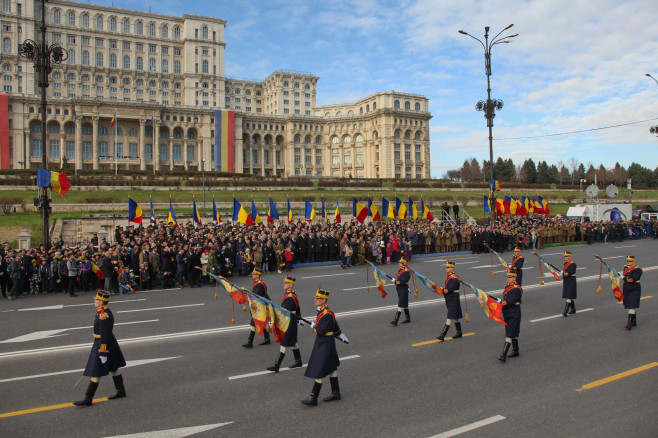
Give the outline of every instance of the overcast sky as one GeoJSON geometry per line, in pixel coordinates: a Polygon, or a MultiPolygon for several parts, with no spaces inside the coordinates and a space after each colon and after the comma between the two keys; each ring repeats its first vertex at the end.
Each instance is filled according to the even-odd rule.
{"type": "Polygon", "coordinates": [[[492,98],[504,100],[504,108],[497,113],[494,123],[494,157],[512,158],[517,165],[530,158],[554,164],[574,158],[587,165],[612,167],[616,161],[625,166],[634,161],[652,169],[658,166],[658,137],[649,133],[649,128],[658,124],[658,84],[644,74],[649,72],[658,79],[658,33],[656,0],[531,0],[527,1],[421,0],[197,0],[191,3],[180,0],[143,0],[136,8],[134,2],[122,0],[98,0],[93,3],[179,16],[185,13],[216,17],[226,20],[226,77],[261,81],[275,70],[299,71],[318,75],[317,105],[353,102],[374,93],[393,90],[424,95],[430,100],[432,177],[442,177],[447,170],[459,168],[466,158],[475,157],[480,163],[489,157],[488,132],[483,113],[475,110],[476,101],[487,98],[483,49],[478,42],[457,32],[462,29],[483,41],[484,27],[489,25],[491,37],[513,22],[514,27],[502,35],[519,33],[510,44],[496,45],[492,51],[492,98]],[[566,135],[551,135],[585,130],[590,132],[566,135]]]}

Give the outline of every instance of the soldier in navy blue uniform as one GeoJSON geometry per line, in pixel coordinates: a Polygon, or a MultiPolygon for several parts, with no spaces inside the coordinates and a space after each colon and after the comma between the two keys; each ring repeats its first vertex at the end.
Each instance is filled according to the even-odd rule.
{"type": "MultiPolygon", "coordinates": [[[[261,279],[262,271],[258,268],[254,268],[251,273],[253,281],[252,288],[252,293],[259,296],[263,297],[271,301],[270,297],[267,293],[267,286],[261,279]]],[[[248,339],[246,343],[242,345],[245,348],[253,348],[253,341],[256,331],[255,324],[252,317],[250,321],[251,330],[248,339]]],[[[270,339],[269,332],[263,331],[264,339],[259,345],[266,345],[270,344],[270,339]]]]}
{"type": "Polygon", "coordinates": [[[91,406],[94,395],[99,385],[100,377],[105,376],[111,373],[117,392],[113,395],[109,396],[108,399],[122,398],[126,396],[122,374],[118,369],[127,365],[113,332],[114,320],[112,313],[107,306],[110,298],[110,293],[104,290],[99,290],[94,299],[94,305],[96,310],[93,328],[93,334],[94,340],[83,376],[92,377],[83,399],[72,403],[77,406],[91,406]]]}
{"type": "Polygon", "coordinates": [[[628,319],[625,329],[630,330],[636,325],[636,309],[640,307],[641,291],[641,287],[640,280],[643,272],[642,268],[635,264],[635,258],[631,255],[629,253],[626,260],[628,264],[623,267],[623,282],[624,308],[628,310],[628,319]]]}
{"type": "Polygon", "coordinates": [[[292,316],[288,328],[280,345],[280,352],[273,366],[267,367],[269,371],[278,372],[282,361],[286,353],[287,347],[292,347],[295,361],[289,368],[296,368],[302,366],[302,361],[298,343],[298,325],[303,325],[301,319],[301,312],[298,299],[293,289],[296,281],[293,277],[286,276],[283,283],[284,295],[281,304],[283,308],[291,312],[291,314],[299,316],[300,318],[292,316]]]}
{"type": "Polygon", "coordinates": [[[507,357],[519,357],[519,351],[518,338],[520,333],[521,313],[521,302],[523,291],[520,285],[516,284],[517,273],[511,271],[507,273],[507,284],[504,290],[502,300],[502,312],[504,321],[506,322],[505,331],[506,338],[502,354],[499,358],[500,361],[505,362],[507,357]],[[513,353],[508,355],[510,344],[513,348],[513,353]]]}
{"type": "Polygon", "coordinates": [[[521,249],[518,247],[514,247],[514,255],[511,262],[510,268],[511,272],[517,273],[516,279],[516,283],[518,286],[522,286],[522,282],[523,276],[522,268],[524,263],[524,258],[521,254],[521,249]]]}
{"type": "Polygon", "coordinates": [[[563,287],[562,298],[567,300],[565,306],[562,316],[566,317],[570,314],[575,314],[576,310],[574,301],[577,297],[576,271],[577,267],[576,263],[571,260],[571,252],[564,250],[564,257],[565,259],[562,273],[563,277],[563,287]]]}
{"type": "Polygon", "coordinates": [[[409,288],[408,283],[411,277],[411,272],[407,266],[407,261],[402,257],[399,262],[399,270],[396,276],[396,281],[395,281],[398,298],[398,308],[393,321],[389,322],[394,326],[397,326],[402,311],[404,311],[406,319],[402,323],[410,323],[410,315],[408,307],[409,295],[409,288]]]}
{"type": "Polygon", "coordinates": [[[339,338],[345,342],[349,342],[347,338],[341,331],[334,314],[327,306],[329,292],[318,288],[314,298],[317,314],[316,320],[312,324],[316,338],[306,371],[305,376],[315,379],[313,388],[309,398],[301,401],[302,404],[309,406],[317,406],[318,398],[322,384],[322,379],[329,376],[332,393],[323,400],[327,402],[341,399],[337,373],[337,369],[340,363],[335,343],[335,337],[339,338]]]}
{"type": "Polygon", "coordinates": [[[453,321],[455,323],[456,333],[453,337],[453,339],[462,338],[462,333],[461,324],[459,321],[463,316],[459,296],[460,280],[458,275],[454,273],[455,263],[451,261],[446,261],[446,278],[444,284],[444,288],[442,289],[446,306],[448,310],[447,315],[447,320],[441,333],[437,338],[438,340],[443,341],[453,321]]]}

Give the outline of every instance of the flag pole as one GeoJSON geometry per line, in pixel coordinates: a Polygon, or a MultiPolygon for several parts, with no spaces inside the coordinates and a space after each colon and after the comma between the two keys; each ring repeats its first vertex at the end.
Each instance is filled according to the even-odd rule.
{"type": "Polygon", "coordinates": [[[114,124],[114,147],[115,167],[115,175],[118,175],[118,166],[117,147],[117,131],[118,121],[116,116],[116,112],[115,111],[114,124]]]}

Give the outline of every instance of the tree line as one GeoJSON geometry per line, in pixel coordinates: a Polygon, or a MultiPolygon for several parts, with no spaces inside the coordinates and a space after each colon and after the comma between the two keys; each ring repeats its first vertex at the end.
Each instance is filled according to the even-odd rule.
{"type": "MultiPolygon", "coordinates": [[[[536,162],[530,158],[526,159],[522,164],[515,164],[511,157],[505,160],[499,157],[494,164],[494,179],[503,182],[513,182],[535,184],[555,184],[580,186],[581,179],[587,185],[594,183],[595,179],[598,185],[603,186],[611,184],[619,186],[625,185],[630,178],[634,187],[658,187],[658,167],[652,170],[634,162],[626,169],[617,162],[614,167],[607,169],[602,164],[596,169],[592,163],[585,164],[574,158],[549,165],[546,161],[536,162]]],[[[443,177],[454,181],[467,182],[487,182],[490,178],[490,161],[484,160],[481,166],[475,157],[465,160],[461,168],[447,171],[443,177]]]]}

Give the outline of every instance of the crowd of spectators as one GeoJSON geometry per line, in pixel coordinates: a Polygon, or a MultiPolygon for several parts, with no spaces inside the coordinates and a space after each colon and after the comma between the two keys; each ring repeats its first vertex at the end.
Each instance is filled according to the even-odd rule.
{"type": "Polygon", "coordinates": [[[114,294],[132,292],[137,289],[184,287],[200,287],[202,283],[211,281],[205,271],[224,276],[248,276],[254,267],[259,267],[264,274],[288,272],[296,266],[318,262],[334,262],[344,269],[367,260],[379,264],[395,263],[402,256],[410,260],[418,254],[445,253],[464,251],[479,253],[486,251],[485,243],[498,252],[504,252],[518,246],[523,249],[541,249],[545,245],[579,241],[589,243],[658,237],[658,222],[637,220],[617,222],[579,222],[560,217],[531,216],[525,217],[499,218],[495,226],[457,224],[444,221],[410,220],[389,220],[382,222],[310,223],[305,221],[264,223],[247,226],[230,223],[169,226],[163,223],[147,226],[116,227],[112,243],[94,237],[89,244],[56,242],[48,252],[43,246],[26,250],[14,250],[6,242],[0,250],[0,286],[3,297],[11,299],[27,294],[66,293],[74,297],[77,293],[103,288],[114,294]]]}

